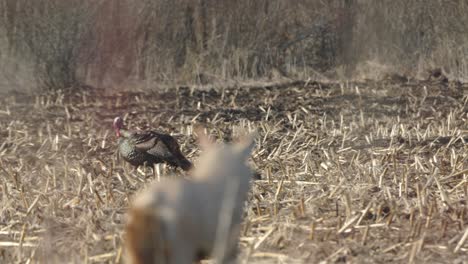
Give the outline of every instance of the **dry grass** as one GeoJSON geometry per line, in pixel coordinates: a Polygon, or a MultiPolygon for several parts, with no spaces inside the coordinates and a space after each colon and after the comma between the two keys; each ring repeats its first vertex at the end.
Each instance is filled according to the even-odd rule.
{"type": "Polygon", "coordinates": [[[372,263],[380,262],[415,263],[466,263],[468,259],[468,186],[467,182],[468,168],[468,87],[454,84],[421,83],[382,82],[333,84],[303,83],[287,87],[253,87],[246,89],[192,90],[185,88],[151,91],[109,93],[89,90],[74,94],[59,92],[37,95],[11,94],[1,97],[0,114],[0,263],[19,263],[112,263],[121,261],[122,229],[129,196],[155,176],[136,172],[117,158],[115,140],[111,127],[113,117],[124,113],[129,127],[150,127],[174,133],[181,143],[182,151],[195,160],[199,152],[192,134],[192,124],[203,122],[218,139],[231,140],[234,126],[257,128],[260,137],[252,161],[264,179],[255,182],[247,208],[243,235],[241,239],[242,259],[252,263],[312,263],[323,262],[372,263]]]}
{"type": "Polygon", "coordinates": [[[149,86],[161,83],[200,84],[223,83],[227,80],[238,80],[290,78],[314,78],[318,80],[331,79],[370,78],[376,75],[396,72],[423,79],[427,69],[442,68],[449,79],[467,82],[468,70],[468,2],[464,0],[442,1],[418,1],[396,0],[390,1],[352,0],[239,0],[235,2],[228,0],[180,0],[176,2],[164,0],[70,0],[66,2],[59,0],[0,0],[0,85],[6,88],[17,87],[60,89],[66,86],[77,86],[84,83],[100,87],[123,87],[135,83],[149,86]]]}

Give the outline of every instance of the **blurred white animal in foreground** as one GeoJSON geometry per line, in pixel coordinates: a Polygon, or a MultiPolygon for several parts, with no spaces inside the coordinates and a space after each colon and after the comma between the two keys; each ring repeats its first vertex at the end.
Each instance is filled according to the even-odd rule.
{"type": "Polygon", "coordinates": [[[125,229],[126,233],[126,247],[128,262],[135,264],[151,263],[188,264],[213,256],[218,263],[236,262],[237,246],[244,205],[250,186],[250,182],[253,173],[246,163],[254,146],[253,134],[243,137],[238,143],[228,145],[212,143],[204,133],[196,133],[201,137],[199,141],[203,151],[196,166],[193,170],[191,179],[165,179],[160,182],[156,182],[136,196],[129,210],[128,221],[125,229]]]}

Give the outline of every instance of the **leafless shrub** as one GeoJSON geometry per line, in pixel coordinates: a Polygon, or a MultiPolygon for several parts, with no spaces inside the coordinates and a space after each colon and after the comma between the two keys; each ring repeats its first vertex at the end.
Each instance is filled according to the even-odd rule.
{"type": "Polygon", "coordinates": [[[10,1],[5,1],[8,12],[6,18],[9,23],[6,25],[10,51],[29,57],[34,64],[35,75],[40,86],[50,89],[67,88],[80,84],[79,70],[93,54],[92,45],[92,19],[95,18],[90,4],[77,1],[39,0],[32,3],[28,1],[18,1],[14,4],[10,1]]]}
{"type": "MultiPolygon", "coordinates": [[[[391,71],[423,77],[427,69],[440,68],[453,79],[465,79],[468,74],[468,35],[464,27],[468,23],[467,4],[463,1],[382,1],[352,0],[315,1],[293,0],[256,0],[228,1],[200,0],[196,1],[182,0],[176,2],[165,0],[76,1],[40,0],[31,4],[24,0],[1,0],[0,4],[2,23],[0,33],[7,41],[0,50],[20,56],[28,55],[33,61],[40,80],[46,86],[68,86],[74,83],[87,81],[98,85],[121,86],[128,80],[150,83],[177,80],[187,83],[206,83],[226,80],[287,77],[292,78],[305,78],[321,76],[340,77],[339,73],[343,68],[346,78],[371,76],[356,71],[365,61],[384,65],[391,71]]],[[[385,67],[372,67],[372,71],[379,71],[385,67]]]]}
{"type": "Polygon", "coordinates": [[[356,16],[355,26],[354,51],[362,61],[375,59],[386,65],[390,65],[395,71],[423,77],[426,70],[436,67],[442,67],[446,73],[455,79],[464,79],[468,76],[467,65],[468,34],[466,30],[468,5],[463,1],[408,1],[399,0],[395,1],[363,1],[358,4],[359,15],[356,16]]]}
{"type": "Polygon", "coordinates": [[[183,75],[198,76],[208,73],[225,79],[235,77],[253,78],[267,75],[274,69],[284,75],[288,75],[288,65],[301,66],[311,63],[319,64],[319,62],[303,61],[307,50],[314,46],[313,55],[334,57],[322,49],[332,50],[335,44],[328,34],[331,19],[319,14],[328,5],[319,2],[307,3],[303,1],[245,1],[240,2],[203,0],[201,1],[179,1],[178,6],[165,1],[142,1],[139,26],[142,26],[137,37],[140,44],[141,69],[151,75],[151,67],[162,74],[178,73],[183,75]],[[316,52],[321,48],[323,52],[316,52]]]}

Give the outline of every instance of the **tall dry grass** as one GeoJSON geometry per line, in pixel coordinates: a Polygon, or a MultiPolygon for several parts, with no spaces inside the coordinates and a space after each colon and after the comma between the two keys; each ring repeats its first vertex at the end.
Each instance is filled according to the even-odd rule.
{"type": "Polygon", "coordinates": [[[92,26],[95,16],[95,7],[89,3],[84,3],[77,1],[40,0],[33,3],[26,1],[11,1],[5,0],[2,7],[4,16],[4,32],[6,36],[8,53],[17,57],[23,58],[31,62],[34,73],[39,86],[50,88],[66,88],[80,83],[79,76],[79,71],[83,69],[94,54],[94,48],[95,44],[93,36],[92,26]]]}
{"type": "Polygon", "coordinates": [[[294,0],[244,0],[240,1],[188,0],[170,1],[164,0],[72,1],[42,0],[32,3],[26,1],[1,0],[0,5],[0,48],[4,69],[15,67],[25,70],[33,67],[41,85],[51,87],[71,86],[85,82],[101,86],[118,86],[130,81],[150,83],[165,81],[173,82],[206,83],[238,79],[271,78],[368,77],[383,69],[423,78],[427,69],[439,67],[453,79],[466,80],[468,75],[468,34],[464,27],[468,23],[467,4],[463,1],[383,1],[353,0],[316,1],[294,0]],[[369,62],[387,67],[364,67],[369,62]]]}

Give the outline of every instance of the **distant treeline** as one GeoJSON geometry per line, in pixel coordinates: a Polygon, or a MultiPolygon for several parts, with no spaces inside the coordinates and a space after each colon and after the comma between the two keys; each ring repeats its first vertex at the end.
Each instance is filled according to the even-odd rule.
{"type": "MultiPolygon", "coordinates": [[[[69,87],[79,84],[111,85],[128,81],[156,82],[173,81],[196,83],[207,83],[218,80],[288,77],[293,78],[315,78],[319,76],[366,77],[365,64],[369,61],[400,73],[417,76],[431,68],[440,67],[452,78],[468,79],[468,2],[464,0],[443,1],[439,0],[328,0],[133,0],[0,0],[0,72],[10,67],[17,69],[28,67],[40,86],[51,88],[69,87]]],[[[375,71],[377,67],[367,67],[375,71]]]]}

